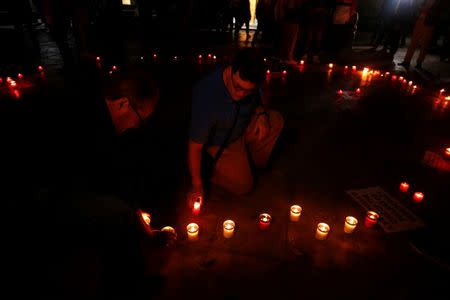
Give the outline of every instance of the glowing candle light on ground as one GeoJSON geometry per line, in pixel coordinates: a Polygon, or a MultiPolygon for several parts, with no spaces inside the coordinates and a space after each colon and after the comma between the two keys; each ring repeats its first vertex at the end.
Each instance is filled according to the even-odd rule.
{"type": "Polygon", "coordinates": [[[348,68],[347,64],[344,68],[346,71],[348,68]]]}
{"type": "Polygon", "coordinates": [[[271,73],[270,69],[269,71],[268,69],[266,72],[267,75],[270,75],[271,73]]]}
{"type": "Polygon", "coordinates": [[[212,54],[208,54],[208,58],[211,59],[212,58],[212,54]]]}
{"type": "Polygon", "coordinates": [[[445,156],[450,158],[450,148],[446,148],[445,151],[445,156]]]}
{"type": "Polygon", "coordinates": [[[414,202],[418,203],[422,202],[424,198],[424,194],[421,192],[415,192],[413,198],[414,202]]]}
{"type": "Polygon", "coordinates": [[[213,60],[216,60],[217,58],[217,56],[215,54],[213,57],[213,60]]]}
{"type": "Polygon", "coordinates": [[[153,58],[156,59],[157,58],[157,54],[153,54],[153,58]]]}
{"type": "Polygon", "coordinates": [[[341,90],[338,90],[338,93],[337,91],[338,95],[343,95],[343,90],[339,89],[341,90]]]}
{"type": "Polygon", "coordinates": [[[392,75],[391,77],[392,81],[396,81],[397,80],[397,76],[396,75],[392,75]]]}
{"type": "Polygon", "coordinates": [[[410,86],[412,86],[413,85],[413,81],[409,81],[408,84],[410,86]]]}
{"type": "Polygon", "coordinates": [[[407,83],[407,80],[405,79],[403,79],[402,83],[405,84],[407,83]]]}
{"type": "Polygon", "coordinates": [[[345,220],[344,227],[344,232],[348,234],[352,233],[356,227],[358,223],[358,220],[355,218],[351,216],[347,216],[345,220]]]}
{"type": "Polygon", "coordinates": [[[399,79],[399,81],[403,81],[404,77],[402,76],[400,76],[399,79]]]}
{"type": "Polygon", "coordinates": [[[439,96],[441,96],[445,93],[445,89],[441,89],[439,93],[439,96]]]}
{"type": "Polygon", "coordinates": [[[269,228],[271,223],[271,219],[272,219],[270,215],[266,213],[262,213],[264,214],[260,214],[259,218],[259,222],[258,225],[259,229],[264,231],[268,229],[269,228]]]}
{"type": "Polygon", "coordinates": [[[98,55],[96,58],[96,61],[100,61],[101,59],[100,55],[99,57],[98,55]]]}
{"type": "Polygon", "coordinates": [[[198,55],[198,59],[202,59],[202,55],[200,55],[202,54],[198,55]]]}
{"type": "Polygon", "coordinates": [[[287,71],[285,70],[283,70],[282,73],[282,75],[287,75],[287,71]]]}
{"type": "Polygon", "coordinates": [[[365,226],[368,228],[373,228],[377,223],[379,218],[379,214],[373,211],[368,211],[366,217],[365,222],[365,226]]]}
{"type": "Polygon", "coordinates": [[[298,205],[292,205],[290,209],[290,220],[294,222],[295,222],[299,221],[302,211],[302,207],[298,205]]]}
{"type": "Polygon", "coordinates": [[[334,64],[333,63],[329,63],[328,67],[330,68],[328,69],[332,69],[334,66],[334,64]]]}
{"type": "Polygon", "coordinates": [[[118,69],[116,65],[113,65],[112,68],[113,71],[116,71],[118,69]]]}
{"type": "Polygon", "coordinates": [[[199,215],[200,214],[201,206],[201,199],[199,198],[194,202],[193,207],[192,213],[195,215],[199,215]]]}
{"type": "Polygon", "coordinates": [[[41,72],[45,69],[41,66],[38,66],[38,71],[41,72]]]}
{"type": "Polygon", "coordinates": [[[356,71],[357,67],[356,66],[352,66],[352,70],[355,71],[356,71]]]}
{"type": "Polygon", "coordinates": [[[23,77],[23,74],[22,73],[18,73],[17,77],[20,79],[24,78],[23,77]]]}
{"type": "Polygon", "coordinates": [[[355,92],[356,92],[357,96],[358,95],[361,93],[361,89],[359,88],[357,88],[355,92]]]}
{"type": "Polygon", "coordinates": [[[18,87],[17,86],[17,85],[16,81],[12,80],[9,82],[9,83],[12,88],[18,87]]]}
{"type": "Polygon", "coordinates": [[[410,186],[407,182],[402,182],[400,185],[400,191],[403,192],[407,192],[410,186]]]}
{"type": "Polygon", "coordinates": [[[188,237],[189,242],[190,241],[194,241],[198,240],[199,234],[199,225],[198,225],[195,223],[189,223],[186,228],[188,237]]]}
{"type": "Polygon", "coordinates": [[[330,230],[330,226],[328,224],[324,223],[319,223],[317,227],[316,233],[315,235],[316,239],[321,240],[325,240],[327,237],[330,230]]]}
{"type": "Polygon", "coordinates": [[[229,238],[233,237],[234,233],[235,226],[235,222],[231,220],[225,220],[223,224],[223,234],[224,238],[230,239],[229,238]]]}
{"type": "Polygon", "coordinates": [[[300,60],[300,65],[304,65],[305,61],[304,60],[300,60]]]}

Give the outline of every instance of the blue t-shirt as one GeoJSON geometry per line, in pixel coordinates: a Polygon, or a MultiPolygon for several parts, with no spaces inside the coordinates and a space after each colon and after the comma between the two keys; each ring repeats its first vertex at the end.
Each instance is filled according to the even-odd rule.
{"type": "Polygon", "coordinates": [[[259,94],[249,96],[244,99],[237,101],[233,100],[228,91],[223,80],[223,73],[224,69],[220,68],[204,78],[194,87],[193,92],[190,129],[189,133],[190,139],[197,143],[211,145],[222,145],[227,137],[235,119],[236,113],[239,112],[236,123],[228,143],[233,142],[243,135],[257,106],[261,104],[259,94]]]}

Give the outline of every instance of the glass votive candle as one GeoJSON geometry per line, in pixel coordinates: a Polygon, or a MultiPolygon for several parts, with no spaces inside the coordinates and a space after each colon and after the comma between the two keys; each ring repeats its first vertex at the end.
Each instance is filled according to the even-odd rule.
{"type": "Polygon", "coordinates": [[[198,240],[199,232],[199,225],[195,223],[189,223],[186,228],[188,236],[188,240],[190,241],[194,241],[198,240]]]}
{"type": "Polygon", "coordinates": [[[150,225],[151,221],[151,216],[150,214],[145,212],[141,212],[141,215],[142,219],[146,225],[150,225]]]}
{"type": "Polygon", "coordinates": [[[295,222],[299,221],[302,211],[302,207],[298,205],[292,205],[290,209],[290,220],[294,222],[295,222]]]}
{"type": "Polygon", "coordinates": [[[316,233],[315,235],[316,239],[321,240],[325,240],[327,237],[330,230],[330,226],[328,224],[324,223],[319,223],[317,227],[316,233]]]}
{"type": "Polygon", "coordinates": [[[259,229],[264,231],[268,229],[269,228],[271,223],[271,219],[272,219],[270,215],[266,213],[264,213],[259,215],[259,220],[258,225],[259,229]]]}
{"type": "Polygon", "coordinates": [[[373,211],[368,211],[366,217],[365,222],[365,226],[368,228],[373,228],[377,223],[379,218],[379,214],[373,211]]]}
{"type": "Polygon", "coordinates": [[[400,185],[400,191],[403,192],[407,192],[410,186],[407,182],[402,182],[400,185]]]}
{"type": "Polygon", "coordinates": [[[416,202],[419,203],[423,201],[424,197],[424,194],[421,192],[418,192],[414,193],[413,199],[415,203],[416,202]]]}
{"type": "Polygon", "coordinates": [[[225,220],[223,224],[223,234],[224,238],[230,239],[229,238],[233,237],[234,233],[235,226],[235,222],[231,220],[225,220]]]}
{"type": "Polygon", "coordinates": [[[355,218],[351,216],[347,216],[345,220],[344,227],[344,232],[348,234],[352,233],[356,227],[358,223],[358,220],[355,218]]]}

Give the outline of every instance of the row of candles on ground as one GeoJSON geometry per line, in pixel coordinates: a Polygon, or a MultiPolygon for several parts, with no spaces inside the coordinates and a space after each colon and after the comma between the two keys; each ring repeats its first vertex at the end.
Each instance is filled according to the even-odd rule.
{"type": "MultiPolygon", "coordinates": [[[[196,223],[191,223],[186,226],[187,237],[189,241],[195,241],[199,239],[200,226],[196,223]]],[[[319,240],[325,240],[330,232],[331,228],[327,223],[320,222],[317,226],[315,237],[319,240]]],[[[270,228],[272,221],[272,217],[267,213],[263,213],[259,215],[258,228],[262,231],[266,231],[270,228]]],[[[233,237],[236,226],[235,222],[232,220],[227,220],[223,222],[223,237],[228,239],[233,237]]],[[[345,218],[343,231],[347,234],[352,234],[356,227],[357,227],[358,221],[354,216],[348,216],[345,218]]],[[[368,211],[365,220],[365,227],[372,228],[377,224],[379,218],[379,214],[373,211],[368,211]]],[[[302,207],[298,205],[293,205],[290,209],[290,221],[295,222],[299,222],[302,212],[302,207]]],[[[143,212],[142,211],[141,216],[145,224],[150,225],[151,219],[150,214],[143,212]]],[[[160,230],[162,231],[166,231],[176,234],[175,230],[171,226],[166,226],[160,230]]],[[[200,209],[200,203],[199,205],[194,206],[193,213],[198,216],[200,209]]]]}
{"type": "MultiPolygon", "coordinates": [[[[424,198],[424,194],[421,192],[415,192],[413,196],[413,201],[418,203],[422,202],[424,198]]],[[[401,183],[400,184],[400,192],[407,193],[410,187],[410,186],[407,182],[403,182],[401,183]]]]}

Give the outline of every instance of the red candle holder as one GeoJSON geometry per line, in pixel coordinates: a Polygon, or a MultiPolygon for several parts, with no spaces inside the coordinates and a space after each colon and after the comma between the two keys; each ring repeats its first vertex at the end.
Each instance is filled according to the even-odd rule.
{"type": "Polygon", "coordinates": [[[259,221],[258,226],[260,230],[265,231],[269,228],[271,223],[271,219],[272,219],[270,215],[266,213],[264,213],[259,215],[259,221]]]}
{"type": "Polygon", "coordinates": [[[418,203],[422,202],[424,198],[424,194],[421,192],[415,192],[413,198],[414,202],[418,203]]]}
{"type": "Polygon", "coordinates": [[[201,206],[201,198],[198,198],[194,203],[193,207],[192,212],[194,215],[198,215],[200,214],[201,206]]]}
{"type": "Polygon", "coordinates": [[[282,73],[283,76],[287,75],[287,71],[285,70],[283,70],[282,73]]]}
{"type": "Polygon", "coordinates": [[[450,148],[446,148],[444,153],[447,158],[450,158],[450,148]]]}
{"type": "Polygon", "coordinates": [[[337,91],[338,95],[343,95],[343,90],[339,89],[341,90],[338,90],[338,93],[337,91]]]}
{"type": "Polygon", "coordinates": [[[101,57],[99,56],[98,57],[97,55],[96,60],[98,63],[101,59],[101,57]]]}
{"type": "Polygon", "coordinates": [[[373,228],[377,223],[379,218],[379,214],[373,211],[368,211],[366,216],[365,223],[365,227],[369,228],[373,228]]]}
{"type": "Polygon", "coordinates": [[[357,88],[355,92],[356,92],[357,96],[358,95],[361,93],[361,89],[359,88],[357,88]]]}
{"type": "Polygon", "coordinates": [[[40,65],[39,67],[38,65],[38,71],[41,72],[45,69],[40,65]]]}
{"type": "Polygon", "coordinates": [[[17,77],[19,78],[17,79],[22,79],[23,78],[23,74],[22,73],[18,73],[17,77]]]}
{"type": "Polygon", "coordinates": [[[407,182],[402,182],[400,185],[400,191],[403,192],[407,192],[410,186],[407,182]]]}

